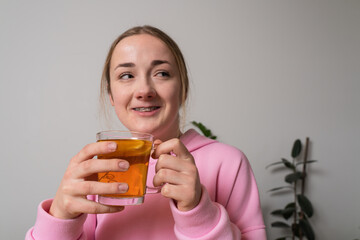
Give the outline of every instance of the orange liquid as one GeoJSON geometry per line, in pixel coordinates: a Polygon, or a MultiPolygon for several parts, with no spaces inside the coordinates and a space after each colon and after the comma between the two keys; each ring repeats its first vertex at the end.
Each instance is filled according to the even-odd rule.
{"type": "Polygon", "coordinates": [[[115,140],[98,140],[101,141],[112,141],[117,143],[117,150],[111,154],[98,155],[98,159],[103,159],[116,158],[123,159],[128,161],[130,165],[128,171],[124,172],[108,172],[98,173],[98,181],[106,183],[115,182],[124,182],[128,184],[129,188],[128,192],[121,194],[113,194],[101,195],[107,197],[139,197],[144,196],[145,192],[147,174],[149,159],[152,147],[152,141],[129,139],[117,139],[115,140]]]}

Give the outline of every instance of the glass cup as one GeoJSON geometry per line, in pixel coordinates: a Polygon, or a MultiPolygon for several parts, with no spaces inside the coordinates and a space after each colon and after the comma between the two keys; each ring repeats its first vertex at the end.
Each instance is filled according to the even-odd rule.
{"type": "Polygon", "coordinates": [[[108,141],[117,142],[117,147],[116,151],[108,154],[101,154],[96,157],[99,159],[107,159],[116,158],[123,159],[129,162],[129,169],[124,172],[106,172],[98,173],[98,181],[106,183],[119,182],[127,183],[129,187],[127,193],[115,194],[106,194],[98,196],[98,202],[102,204],[111,205],[136,205],[144,203],[144,197],[145,193],[155,193],[159,192],[159,188],[149,187],[146,186],[149,161],[150,156],[153,146],[153,136],[150,134],[127,131],[103,131],[96,134],[97,142],[108,141]]]}

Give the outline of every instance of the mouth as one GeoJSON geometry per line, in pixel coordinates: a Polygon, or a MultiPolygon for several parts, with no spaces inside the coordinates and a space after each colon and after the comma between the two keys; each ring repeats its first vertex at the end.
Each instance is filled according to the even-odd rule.
{"type": "Polygon", "coordinates": [[[159,106],[154,106],[152,107],[141,107],[131,108],[135,111],[142,112],[151,112],[156,110],[160,108],[159,106]]]}

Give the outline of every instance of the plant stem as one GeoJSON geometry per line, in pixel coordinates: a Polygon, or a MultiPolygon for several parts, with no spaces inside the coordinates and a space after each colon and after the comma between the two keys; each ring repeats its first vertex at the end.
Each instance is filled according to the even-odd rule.
{"type": "MultiPolygon", "coordinates": [[[[305,184],[306,172],[306,168],[308,153],[309,138],[307,136],[305,146],[304,160],[303,169],[303,173],[302,173],[303,175],[301,189],[301,194],[304,195],[305,189],[305,184]]],[[[303,212],[302,213],[303,215],[303,212]]]]}
{"type": "MultiPolygon", "coordinates": [[[[296,231],[295,227],[297,222],[297,180],[294,181],[294,187],[293,185],[294,191],[294,200],[295,206],[293,222],[292,231],[292,240],[295,240],[295,229],[296,231]]],[[[296,166],[295,163],[295,157],[293,160],[293,165],[296,166]]],[[[295,166],[294,173],[296,173],[296,168],[295,166]]]]}
{"type": "MultiPolygon", "coordinates": [[[[301,190],[301,195],[304,195],[305,191],[305,186],[306,172],[306,168],[308,153],[309,139],[307,136],[305,145],[304,160],[303,169],[302,173],[301,190]]],[[[304,219],[304,213],[301,209],[299,219],[304,219]]],[[[302,240],[302,232],[300,229],[299,234],[299,236],[300,240],[302,240]]]]}
{"type": "Polygon", "coordinates": [[[297,221],[297,201],[296,197],[297,193],[296,195],[297,191],[297,181],[295,181],[294,184],[294,200],[295,206],[294,215],[294,219],[292,231],[292,239],[295,240],[295,228],[297,221]]]}

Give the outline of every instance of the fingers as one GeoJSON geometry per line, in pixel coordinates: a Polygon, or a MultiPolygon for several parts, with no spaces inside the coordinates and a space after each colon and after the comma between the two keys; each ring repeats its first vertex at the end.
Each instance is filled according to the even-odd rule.
{"type": "Polygon", "coordinates": [[[96,195],[107,194],[117,194],[126,193],[128,190],[128,185],[125,183],[105,183],[93,181],[80,181],[82,182],[78,182],[62,186],[62,190],[63,194],[67,195],[76,196],[96,195]]]}
{"type": "Polygon", "coordinates": [[[154,186],[159,186],[163,185],[161,190],[161,194],[166,197],[173,199],[176,203],[179,210],[186,211],[193,209],[199,203],[201,195],[201,186],[198,171],[193,157],[184,145],[179,139],[172,139],[165,142],[158,142],[155,144],[155,149],[153,153],[153,158],[158,158],[156,166],[156,173],[153,180],[154,186]]]}
{"type": "Polygon", "coordinates": [[[156,139],[153,143],[154,149],[158,148],[156,147],[158,146],[163,142],[159,139],[156,139]]]}
{"type": "Polygon", "coordinates": [[[86,200],[86,195],[119,194],[124,193],[128,191],[128,185],[125,183],[105,183],[97,182],[97,172],[107,172],[111,171],[118,172],[128,170],[130,164],[126,161],[121,159],[93,159],[93,156],[111,153],[115,151],[117,147],[116,142],[106,141],[104,142],[99,142],[86,145],[79,153],[72,158],[65,173],[59,188],[53,201],[50,210],[50,212],[53,216],[61,218],[73,218],[83,213],[107,213],[120,211],[122,208],[111,206],[106,206],[101,204],[86,200]]]}
{"type": "Polygon", "coordinates": [[[72,161],[76,163],[91,159],[95,156],[101,154],[105,154],[113,152],[117,149],[117,144],[114,142],[109,141],[105,141],[103,142],[98,142],[89,144],[84,147],[77,155],[73,157],[72,161]]]}
{"type": "Polygon", "coordinates": [[[170,198],[175,199],[179,202],[183,201],[191,197],[193,196],[189,193],[193,193],[195,191],[192,189],[188,189],[188,187],[183,185],[178,185],[166,184],[162,187],[161,192],[161,194],[166,197],[170,198]]]}
{"type": "Polygon", "coordinates": [[[157,172],[153,179],[153,185],[157,187],[162,185],[166,183],[174,185],[195,185],[196,181],[196,177],[193,176],[186,173],[183,173],[175,171],[171,169],[162,169],[157,172]]]}
{"type": "Polygon", "coordinates": [[[81,213],[95,214],[110,213],[118,212],[123,210],[124,208],[124,206],[116,206],[104,205],[90,200],[84,199],[80,199],[82,200],[78,201],[74,204],[74,208],[81,213]]]}
{"type": "Polygon", "coordinates": [[[76,178],[84,178],[92,175],[96,173],[103,172],[113,171],[118,172],[123,171],[127,171],[129,167],[129,163],[127,161],[119,159],[89,159],[91,160],[84,161],[78,164],[78,166],[74,169],[73,173],[73,177],[76,178]]]}
{"type": "Polygon", "coordinates": [[[160,158],[158,157],[162,154],[170,154],[172,153],[178,157],[184,160],[188,160],[189,161],[194,162],[192,156],[184,145],[180,140],[175,138],[159,144],[160,145],[157,145],[154,151],[153,156],[155,158],[160,158]]]}
{"type": "Polygon", "coordinates": [[[194,170],[195,171],[189,174],[191,174],[196,172],[196,167],[193,161],[187,161],[175,156],[165,154],[161,154],[158,159],[155,170],[157,172],[161,170],[162,169],[171,169],[175,171],[182,172],[188,172],[192,170],[194,170]]]}
{"type": "Polygon", "coordinates": [[[54,207],[56,199],[55,198],[48,212],[53,216],[57,218],[66,219],[71,219],[75,218],[84,213],[92,214],[111,213],[122,211],[125,208],[122,206],[113,206],[103,205],[85,198],[78,198],[70,196],[61,204],[62,208],[54,207]]]}
{"type": "Polygon", "coordinates": [[[188,211],[194,208],[199,203],[201,195],[201,186],[199,181],[197,177],[192,176],[182,173],[177,172],[169,169],[161,169],[154,177],[153,181],[155,186],[162,186],[161,190],[161,194],[165,197],[173,199],[177,204],[177,208],[181,211],[188,211]]]}
{"type": "Polygon", "coordinates": [[[158,160],[155,168],[156,174],[154,177],[153,182],[155,186],[159,186],[165,183],[174,184],[174,185],[185,184],[195,185],[198,180],[198,172],[194,161],[192,156],[185,147],[179,139],[173,139],[166,142],[161,143],[155,147],[154,157],[158,156],[158,160]],[[177,156],[169,155],[170,152],[175,154],[177,156]]]}
{"type": "Polygon", "coordinates": [[[178,185],[166,184],[162,187],[161,192],[161,194],[165,197],[175,200],[177,207],[180,211],[188,211],[192,209],[196,206],[197,206],[200,200],[202,192],[201,191],[201,185],[200,187],[199,185],[200,189],[194,188],[189,185],[178,185]]]}

